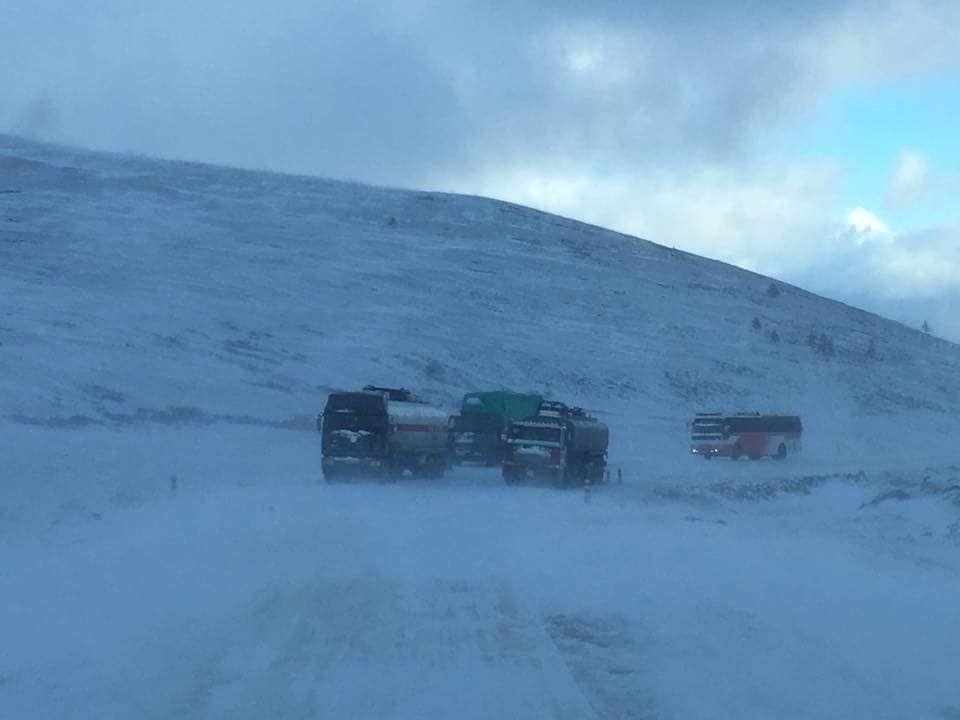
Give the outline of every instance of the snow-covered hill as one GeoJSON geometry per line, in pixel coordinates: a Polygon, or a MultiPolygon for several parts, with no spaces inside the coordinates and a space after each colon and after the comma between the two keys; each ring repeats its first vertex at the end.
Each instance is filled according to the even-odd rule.
{"type": "Polygon", "coordinates": [[[862,311],[721,263],[507,203],[71,150],[0,136],[0,632],[0,717],[960,717],[953,603],[960,535],[954,431],[960,404],[960,348],[862,311]],[[500,387],[543,392],[600,411],[612,427],[611,462],[625,480],[592,496],[504,486],[491,470],[460,470],[440,483],[330,488],[318,483],[319,448],[312,420],[330,390],[369,383],[405,385],[451,409],[464,391],[500,387]],[[804,454],[782,462],[702,463],[686,453],[686,421],[695,410],[712,409],[799,411],[805,420],[804,454]]]}
{"type": "Polygon", "coordinates": [[[803,413],[811,438],[844,430],[878,448],[893,441],[876,417],[897,415],[901,440],[915,424],[926,434],[960,409],[960,348],[875,316],[730,266],[529,209],[479,198],[380,189],[328,181],[65,150],[2,137],[0,141],[0,279],[4,300],[0,328],[0,397],[7,418],[50,425],[208,420],[225,417],[280,424],[315,413],[330,387],[352,387],[368,381],[411,386],[451,406],[464,391],[499,386],[538,390],[629,418],[614,447],[641,457],[659,453],[665,438],[684,435],[683,421],[700,408],[796,410],[803,413]],[[810,335],[829,337],[835,354],[829,357],[807,344],[810,335]],[[658,418],[664,423],[651,434],[627,430],[658,418]]]}

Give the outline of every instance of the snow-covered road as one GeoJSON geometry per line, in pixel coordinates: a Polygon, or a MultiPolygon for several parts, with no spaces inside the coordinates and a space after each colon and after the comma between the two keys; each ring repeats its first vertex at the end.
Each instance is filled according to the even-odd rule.
{"type": "Polygon", "coordinates": [[[960,708],[957,595],[960,499],[950,488],[952,468],[817,477],[803,474],[801,464],[677,462],[677,477],[649,477],[597,489],[587,504],[581,492],[505,486],[493,470],[461,468],[442,482],[370,483],[328,486],[317,481],[315,434],[251,428],[209,427],[112,434],[112,443],[99,433],[19,429],[49,441],[47,473],[33,495],[8,493],[2,497],[6,533],[0,551],[0,717],[367,718],[494,717],[595,718],[953,718],[960,708]],[[97,452],[83,457],[81,437],[97,452]],[[867,505],[897,487],[903,492],[867,505]]]}

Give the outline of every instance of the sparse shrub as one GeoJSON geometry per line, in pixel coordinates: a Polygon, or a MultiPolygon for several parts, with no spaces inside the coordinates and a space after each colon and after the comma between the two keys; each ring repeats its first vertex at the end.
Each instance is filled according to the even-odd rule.
{"type": "Polygon", "coordinates": [[[921,327],[922,327],[923,332],[928,334],[932,331],[931,330],[930,326],[926,320],[924,320],[921,327]]]}
{"type": "Polygon", "coordinates": [[[824,333],[821,333],[818,339],[818,349],[822,354],[830,356],[834,355],[834,347],[832,338],[824,333]]]}
{"type": "Polygon", "coordinates": [[[775,298],[779,296],[782,292],[777,284],[773,282],[771,282],[766,292],[769,297],[775,298]]]}
{"type": "Polygon", "coordinates": [[[390,216],[387,221],[386,223],[388,227],[394,227],[397,225],[397,221],[395,217],[394,216],[390,216]]]}
{"type": "Polygon", "coordinates": [[[817,352],[824,355],[829,356],[834,355],[834,346],[832,338],[822,331],[818,336],[812,329],[806,338],[807,345],[817,352]]]}
{"type": "Polygon", "coordinates": [[[780,342],[780,337],[777,330],[773,329],[769,334],[769,338],[772,343],[776,344],[780,342]]]}
{"type": "Polygon", "coordinates": [[[423,371],[425,376],[431,380],[442,381],[445,379],[445,368],[441,363],[434,359],[430,359],[425,365],[423,371]]]}
{"type": "Polygon", "coordinates": [[[869,341],[866,353],[868,357],[873,359],[877,358],[877,348],[875,338],[871,337],[869,341]]]}
{"type": "Polygon", "coordinates": [[[754,330],[760,330],[761,328],[761,323],[758,317],[754,317],[751,324],[754,330]]]}

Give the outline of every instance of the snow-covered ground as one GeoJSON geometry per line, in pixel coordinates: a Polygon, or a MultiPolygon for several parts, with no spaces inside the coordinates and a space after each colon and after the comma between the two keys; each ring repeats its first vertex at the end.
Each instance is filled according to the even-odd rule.
{"type": "Polygon", "coordinates": [[[958,579],[960,468],[954,464],[960,392],[959,348],[866,313],[722,264],[504,203],[73,151],[0,136],[0,694],[0,717],[685,718],[960,718],[958,579]],[[442,481],[325,486],[319,480],[319,443],[312,422],[328,391],[367,383],[406,385],[450,409],[465,391],[498,387],[541,391],[603,412],[612,429],[611,465],[624,479],[591,493],[505,486],[493,470],[460,468],[442,481]],[[784,461],[700,462],[686,453],[686,421],[696,409],[797,410],[805,419],[804,454],[784,461]],[[832,356],[807,345],[810,333],[833,340],[832,356]]]}

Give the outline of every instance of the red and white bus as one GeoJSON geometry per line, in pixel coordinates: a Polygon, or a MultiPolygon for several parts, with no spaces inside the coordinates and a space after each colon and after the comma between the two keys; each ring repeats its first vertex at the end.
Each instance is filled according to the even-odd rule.
{"type": "Polygon", "coordinates": [[[691,423],[690,453],[709,459],[715,456],[729,457],[734,460],[744,457],[758,459],[766,456],[782,459],[801,450],[802,423],[799,416],[752,413],[727,414],[721,413],[698,413],[691,423]]]}

